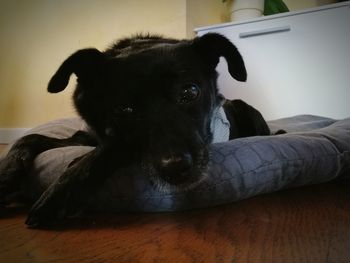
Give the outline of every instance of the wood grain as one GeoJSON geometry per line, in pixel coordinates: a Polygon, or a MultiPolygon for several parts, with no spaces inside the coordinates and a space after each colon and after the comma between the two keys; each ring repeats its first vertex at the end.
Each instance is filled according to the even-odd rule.
{"type": "Polygon", "coordinates": [[[17,207],[0,211],[0,262],[319,262],[350,262],[350,182],[334,182],[326,184],[305,187],[261,196],[235,203],[218,207],[186,212],[159,214],[141,214],[87,215],[67,221],[63,227],[53,230],[37,230],[27,229],[24,223],[27,208],[17,207]]]}

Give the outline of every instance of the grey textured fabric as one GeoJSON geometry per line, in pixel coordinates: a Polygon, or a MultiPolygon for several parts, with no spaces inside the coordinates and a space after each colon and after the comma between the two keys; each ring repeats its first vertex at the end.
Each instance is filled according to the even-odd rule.
{"type": "MultiPolygon", "coordinates": [[[[350,179],[350,119],[338,121],[316,116],[304,115],[268,122],[272,130],[285,129],[290,133],[276,136],[263,136],[238,139],[226,142],[212,144],[210,148],[211,159],[205,179],[194,189],[184,192],[177,192],[164,187],[160,190],[151,183],[145,174],[136,166],[118,172],[105,183],[92,199],[90,206],[91,210],[114,212],[123,211],[145,211],[150,212],[183,210],[217,205],[232,202],[261,194],[298,186],[325,182],[337,179],[350,179]]],[[[49,184],[59,176],[73,159],[93,149],[90,147],[75,147],[56,148],[40,154],[35,162],[35,166],[23,190],[26,196],[34,200],[47,188],[49,184]]],[[[30,132],[60,136],[68,136],[78,129],[85,129],[84,123],[79,119],[67,119],[49,123],[30,132]]]]}

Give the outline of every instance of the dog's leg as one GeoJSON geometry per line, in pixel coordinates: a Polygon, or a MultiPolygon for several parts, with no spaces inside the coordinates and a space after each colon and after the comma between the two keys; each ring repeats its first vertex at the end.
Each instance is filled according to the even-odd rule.
{"type": "Polygon", "coordinates": [[[53,183],[48,188],[34,205],[29,213],[26,223],[29,227],[45,227],[50,226],[67,217],[76,215],[84,209],[85,205],[89,203],[89,198],[107,178],[112,175],[114,171],[130,162],[130,158],[124,152],[112,150],[102,146],[98,146],[92,151],[77,160],[53,183]]]}
{"type": "Polygon", "coordinates": [[[0,162],[0,204],[7,204],[12,201],[13,198],[20,189],[22,178],[28,173],[32,166],[35,158],[37,155],[49,149],[67,146],[80,145],[96,145],[96,143],[92,136],[87,133],[82,131],[78,131],[71,137],[64,139],[58,139],[36,134],[27,135],[18,140],[12,147],[8,153],[0,162]]]}

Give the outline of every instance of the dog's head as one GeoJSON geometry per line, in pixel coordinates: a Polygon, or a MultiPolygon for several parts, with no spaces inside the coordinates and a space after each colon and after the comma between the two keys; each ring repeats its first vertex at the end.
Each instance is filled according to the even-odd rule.
{"type": "Polygon", "coordinates": [[[78,83],[74,96],[74,102],[78,111],[96,134],[102,144],[109,144],[128,155],[136,161],[140,161],[154,179],[162,185],[172,185],[182,189],[193,185],[204,176],[208,160],[207,145],[213,140],[210,125],[213,113],[222,104],[223,98],[218,92],[216,84],[217,76],[216,67],[221,56],[226,59],[229,71],[232,77],[239,81],[245,81],[247,76],[243,60],[236,47],[226,38],[218,34],[211,33],[191,40],[176,40],[150,36],[125,39],[118,42],[104,53],[94,49],[85,49],[77,51],[64,62],[50,81],[48,91],[54,93],[64,90],[72,73],[76,74],[78,83]]]}

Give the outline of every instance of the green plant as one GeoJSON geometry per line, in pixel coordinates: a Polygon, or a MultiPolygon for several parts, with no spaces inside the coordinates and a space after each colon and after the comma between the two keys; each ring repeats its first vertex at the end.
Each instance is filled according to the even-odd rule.
{"type": "Polygon", "coordinates": [[[288,12],[289,10],[286,4],[281,0],[265,0],[264,5],[264,15],[270,15],[279,13],[288,12]]]}

